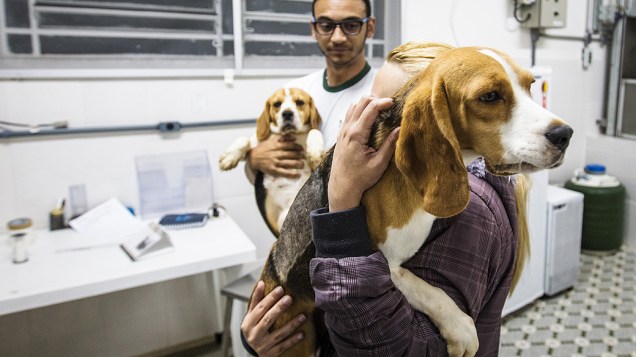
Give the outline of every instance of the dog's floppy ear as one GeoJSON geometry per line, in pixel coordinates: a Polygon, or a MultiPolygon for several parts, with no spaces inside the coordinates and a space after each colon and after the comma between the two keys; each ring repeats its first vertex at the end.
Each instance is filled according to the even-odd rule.
{"type": "Polygon", "coordinates": [[[435,80],[433,84],[428,80],[421,80],[410,92],[405,94],[405,101],[400,132],[396,147],[395,160],[398,169],[405,175],[416,190],[422,196],[424,210],[437,217],[447,217],[455,215],[464,209],[468,203],[469,197],[469,190],[467,172],[462,159],[460,147],[452,125],[449,106],[444,85],[441,80],[435,80]]]}
{"type": "Polygon", "coordinates": [[[266,140],[270,135],[270,108],[271,106],[269,98],[266,102],[265,107],[259,118],[257,120],[256,135],[259,142],[266,140]]]}
{"type": "Polygon", "coordinates": [[[320,128],[322,120],[320,114],[319,114],[314,100],[310,96],[310,104],[309,102],[310,108],[310,117],[309,119],[311,126],[312,129],[316,129],[320,130],[320,128]]]}

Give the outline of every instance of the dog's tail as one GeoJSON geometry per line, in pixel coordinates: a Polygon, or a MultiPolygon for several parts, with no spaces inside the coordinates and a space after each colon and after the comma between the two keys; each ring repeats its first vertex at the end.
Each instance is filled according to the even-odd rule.
{"type": "Polygon", "coordinates": [[[509,295],[512,294],[521,276],[526,260],[530,254],[530,241],[528,224],[527,219],[527,204],[528,194],[531,187],[531,181],[529,176],[525,174],[519,174],[515,176],[515,197],[517,213],[518,236],[517,249],[517,254],[509,295]]]}

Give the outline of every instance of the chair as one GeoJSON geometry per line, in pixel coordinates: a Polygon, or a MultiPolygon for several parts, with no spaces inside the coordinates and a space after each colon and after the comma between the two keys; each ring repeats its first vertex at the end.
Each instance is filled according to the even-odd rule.
{"type": "Polygon", "coordinates": [[[224,323],[224,330],[222,338],[221,348],[223,357],[229,356],[228,354],[231,340],[230,331],[233,304],[234,300],[237,300],[245,302],[249,302],[250,297],[257,280],[250,274],[245,276],[225,286],[221,291],[221,295],[226,297],[224,323]]]}

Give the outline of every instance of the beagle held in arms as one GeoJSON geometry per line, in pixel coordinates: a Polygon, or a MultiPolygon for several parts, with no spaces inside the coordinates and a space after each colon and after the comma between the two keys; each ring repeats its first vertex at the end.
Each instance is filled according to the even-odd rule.
{"type": "Polygon", "coordinates": [[[257,120],[256,133],[250,138],[240,137],[220,156],[219,166],[222,171],[233,169],[241,161],[245,160],[250,149],[271,136],[289,135],[295,137],[295,142],[304,148],[305,163],[302,169],[297,171],[301,175],[297,178],[277,177],[264,173],[263,186],[265,190],[264,206],[267,223],[278,237],[280,228],[297,193],[320,161],[324,155],[324,142],[320,130],[321,118],[310,95],[302,89],[296,88],[283,88],[275,91],[267,100],[263,111],[257,120]]]}

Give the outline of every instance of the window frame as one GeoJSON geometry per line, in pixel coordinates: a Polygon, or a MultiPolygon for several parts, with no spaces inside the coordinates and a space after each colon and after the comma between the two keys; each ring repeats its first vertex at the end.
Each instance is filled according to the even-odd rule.
{"type": "MultiPolygon", "coordinates": [[[[107,58],[98,55],[90,56],[79,56],[70,59],[66,56],[41,58],[34,56],[7,56],[8,50],[6,36],[5,1],[0,0],[0,33],[2,37],[0,53],[0,79],[75,78],[152,78],[225,77],[268,77],[273,76],[296,77],[324,67],[324,56],[259,56],[251,57],[244,54],[245,39],[276,39],[280,41],[291,40],[309,43],[316,43],[312,36],[254,34],[244,33],[244,19],[278,19],[306,24],[309,29],[311,19],[305,15],[272,14],[246,10],[245,0],[231,0],[232,12],[232,34],[219,34],[220,38],[227,40],[232,37],[234,48],[234,55],[226,56],[222,54],[213,59],[209,56],[179,56],[147,57],[136,55],[107,58]]],[[[401,28],[398,20],[401,14],[401,1],[379,1],[383,5],[384,39],[367,39],[367,53],[370,64],[375,67],[381,65],[383,57],[371,58],[373,49],[382,44],[386,52],[400,43],[401,28]]],[[[34,6],[35,0],[29,0],[29,10],[34,6]]],[[[311,2],[311,0],[292,0],[302,2],[311,2]]],[[[33,31],[33,25],[24,31],[33,31]]],[[[220,0],[217,6],[222,7],[220,0]]]]}

